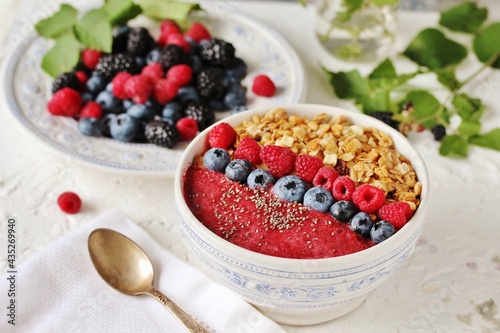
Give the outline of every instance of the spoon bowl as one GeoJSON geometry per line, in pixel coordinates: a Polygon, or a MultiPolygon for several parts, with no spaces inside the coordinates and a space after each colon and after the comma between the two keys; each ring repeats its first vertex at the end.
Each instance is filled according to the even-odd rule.
{"type": "Polygon", "coordinates": [[[159,291],[153,286],[154,274],[154,269],[149,257],[137,244],[127,237],[122,234],[112,230],[102,228],[94,230],[89,236],[88,241],[88,249],[92,263],[103,280],[116,290],[127,295],[137,295],[146,294],[151,296],[161,302],[189,332],[208,332],[192,318],[168,298],[159,291]]]}

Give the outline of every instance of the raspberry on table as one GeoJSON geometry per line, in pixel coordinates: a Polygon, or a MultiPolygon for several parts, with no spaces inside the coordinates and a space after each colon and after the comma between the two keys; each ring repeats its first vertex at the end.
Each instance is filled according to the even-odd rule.
{"type": "Polygon", "coordinates": [[[179,133],[181,141],[182,140],[190,140],[194,138],[198,132],[198,125],[195,119],[189,117],[185,117],[180,119],[176,122],[176,127],[179,133]]]}
{"type": "Polygon", "coordinates": [[[129,97],[125,90],[126,83],[132,76],[132,74],[125,72],[120,72],[115,76],[111,82],[113,84],[112,91],[113,95],[118,98],[124,100],[129,98],[129,97]]]}
{"type": "Polygon", "coordinates": [[[151,62],[151,63],[147,65],[142,69],[141,74],[150,77],[155,81],[161,78],[163,78],[164,74],[162,65],[160,63],[156,62],[151,62]]]}
{"type": "Polygon", "coordinates": [[[354,191],[352,195],[352,199],[356,206],[362,211],[368,213],[375,213],[386,203],[385,192],[377,187],[367,184],[363,184],[354,191]]]}
{"type": "Polygon", "coordinates": [[[191,38],[194,42],[198,43],[203,40],[207,40],[211,38],[211,35],[204,25],[199,22],[194,22],[189,28],[185,34],[185,36],[191,38]]]}
{"type": "Polygon", "coordinates": [[[295,170],[297,175],[307,182],[311,183],[319,170],[324,166],[323,161],[318,157],[306,154],[298,155],[295,161],[295,170]]]}
{"type": "Polygon", "coordinates": [[[55,93],[47,104],[47,108],[50,113],[57,116],[63,116],[72,117],[78,114],[81,108],[82,99],[79,93],[73,89],[69,88],[63,88],[55,93]]]}
{"type": "Polygon", "coordinates": [[[166,40],[166,44],[169,45],[176,45],[182,48],[185,54],[189,54],[191,51],[191,46],[181,33],[171,33],[167,35],[166,40]]]}
{"type": "Polygon", "coordinates": [[[254,79],[252,86],[252,90],[257,96],[270,97],[274,96],[274,95],[276,91],[276,87],[274,83],[268,76],[264,75],[257,75],[254,79]]]}
{"type": "Polygon", "coordinates": [[[156,101],[161,104],[165,104],[171,101],[175,98],[177,94],[179,89],[178,85],[174,83],[167,79],[159,79],[154,86],[153,92],[153,96],[156,101]]]}
{"type": "Polygon", "coordinates": [[[176,65],[171,67],[168,71],[166,75],[166,78],[180,87],[182,87],[186,85],[191,82],[192,78],[192,70],[190,66],[183,64],[179,64],[181,65],[176,65]]]}
{"type": "Polygon", "coordinates": [[[170,20],[165,20],[160,23],[160,29],[161,33],[174,32],[180,33],[181,31],[180,27],[179,26],[176,21],[170,20]]]}
{"type": "Polygon", "coordinates": [[[396,229],[402,228],[408,221],[412,217],[413,213],[410,206],[407,202],[395,202],[389,203],[384,205],[379,209],[377,214],[380,219],[385,220],[392,224],[396,229]]]}
{"type": "Polygon", "coordinates": [[[52,92],[53,94],[60,90],[64,88],[69,88],[73,89],[77,91],[81,88],[81,83],[76,74],[72,72],[68,72],[60,75],[53,81],[52,88],[52,92]]]}
{"type": "Polygon", "coordinates": [[[96,102],[91,101],[91,102],[86,103],[82,108],[80,112],[80,118],[95,118],[100,119],[102,116],[102,108],[100,104],[96,102]]]}
{"type": "Polygon", "coordinates": [[[133,101],[138,104],[144,104],[149,98],[152,93],[154,88],[153,83],[149,77],[142,75],[134,75],[126,81],[125,86],[125,94],[133,101]]]}
{"type": "Polygon", "coordinates": [[[208,142],[211,148],[218,148],[227,149],[234,144],[237,134],[233,127],[227,123],[222,122],[212,128],[208,134],[208,142]]]}
{"type": "Polygon", "coordinates": [[[176,145],[180,138],[176,126],[170,123],[159,120],[153,120],[146,125],[144,134],[147,142],[163,147],[172,148],[176,145]]]}
{"type": "Polygon", "coordinates": [[[262,161],[266,166],[271,174],[277,179],[289,174],[293,171],[294,167],[294,163],[296,158],[296,155],[290,148],[273,145],[268,145],[261,148],[260,157],[262,161]]]}
{"type": "Polygon", "coordinates": [[[314,186],[320,186],[326,189],[331,192],[333,188],[334,181],[339,177],[339,173],[338,172],[335,168],[326,166],[322,166],[317,172],[312,182],[314,186]]]}
{"type": "Polygon", "coordinates": [[[72,192],[65,192],[61,194],[60,194],[57,200],[57,203],[61,210],[66,213],[71,214],[75,214],[80,211],[81,206],[82,202],[80,198],[76,193],[72,192]]]}
{"type": "Polygon", "coordinates": [[[88,49],[84,49],[81,53],[81,59],[83,63],[88,69],[93,70],[95,69],[102,55],[102,52],[97,50],[86,48],[88,49]]]}
{"type": "Polygon", "coordinates": [[[248,137],[241,140],[236,149],[234,153],[234,157],[238,159],[244,159],[249,161],[252,165],[256,166],[260,164],[261,162],[260,154],[261,148],[260,144],[253,138],[248,137]]]}
{"type": "Polygon", "coordinates": [[[352,196],[356,188],[355,184],[353,180],[347,176],[341,176],[336,179],[333,183],[332,193],[333,197],[337,200],[344,200],[348,201],[352,200],[352,196]]]}

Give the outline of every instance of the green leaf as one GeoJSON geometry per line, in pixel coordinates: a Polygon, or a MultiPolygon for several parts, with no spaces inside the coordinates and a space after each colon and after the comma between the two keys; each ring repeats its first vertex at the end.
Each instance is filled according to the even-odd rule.
{"type": "Polygon", "coordinates": [[[444,68],[435,71],[438,81],[446,87],[450,89],[451,91],[455,91],[461,87],[461,82],[456,78],[454,69],[450,68],[444,68]]]}
{"type": "Polygon", "coordinates": [[[499,40],[500,32],[500,23],[493,23],[478,33],[474,39],[473,44],[473,50],[479,60],[484,63],[488,63],[492,68],[500,69],[500,38],[499,40]]]}
{"type": "Polygon", "coordinates": [[[364,0],[344,0],[344,6],[350,11],[354,11],[360,9],[362,5],[364,0]]]}
{"type": "Polygon", "coordinates": [[[439,30],[433,28],[429,28],[421,31],[412,41],[404,52],[403,54],[419,65],[427,67],[433,70],[444,68],[448,66],[459,64],[467,55],[467,49],[463,46],[449,39],[439,30]]]}
{"type": "Polygon", "coordinates": [[[500,128],[496,128],[487,133],[480,135],[474,136],[469,139],[470,143],[475,145],[500,151],[500,128]]]}
{"type": "Polygon", "coordinates": [[[369,0],[368,2],[372,3],[373,4],[378,6],[395,5],[399,4],[400,0],[369,0]]]}
{"type": "Polygon", "coordinates": [[[196,10],[200,8],[198,4],[195,3],[181,2],[170,0],[136,0],[136,2],[142,9],[144,14],[149,17],[155,19],[163,20],[168,19],[179,21],[184,21],[192,10],[196,10]]]}
{"type": "Polygon", "coordinates": [[[80,53],[79,44],[73,33],[67,33],[57,38],[54,45],[45,55],[42,60],[41,66],[44,71],[52,77],[56,77],[61,74],[72,70],[78,64],[80,53]]]}
{"type": "Polygon", "coordinates": [[[387,58],[383,61],[370,73],[369,77],[370,79],[381,78],[395,78],[397,75],[395,68],[391,60],[387,58]]]}
{"type": "Polygon", "coordinates": [[[446,11],[441,13],[439,24],[452,30],[469,33],[475,33],[480,27],[486,19],[488,15],[488,10],[485,8],[479,8],[475,2],[466,2],[456,6],[446,11]]]}
{"type": "Polygon", "coordinates": [[[464,137],[457,135],[450,135],[444,137],[442,141],[440,146],[439,151],[442,156],[456,157],[463,158],[467,157],[468,153],[468,149],[469,145],[467,141],[464,137]]]}
{"type": "Polygon", "coordinates": [[[307,6],[307,0],[298,0],[301,5],[305,7],[307,6]]]}
{"type": "Polygon", "coordinates": [[[106,0],[102,8],[106,14],[108,18],[111,25],[123,25],[132,19],[138,16],[142,12],[141,8],[137,5],[131,0],[106,0]]]}
{"type": "Polygon", "coordinates": [[[436,125],[436,119],[438,115],[438,111],[441,105],[439,101],[430,93],[426,91],[422,90],[417,90],[409,93],[406,97],[406,101],[410,101],[415,109],[412,114],[425,128],[430,129],[436,125]]]}
{"type": "Polygon", "coordinates": [[[77,20],[78,11],[73,7],[67,4],[61,4],[60,9],[50,17],[43,19],[37,23],[36,22],[35,29],[39,35],[48,38],[56,38],[71,29],[77,20]]]}
{"type": "Polygon", "coordinates": [[[77,38],[85,47],[106,52],[111,52],[112,40],[112,28],[104,11],[99,9],[95,9],[86,13],[74,28],[75,33],[77,38]]]}
{"type": "Polygon", "coordinates": [[[367,79],[363,78],[357,69],[346,72],[328,72],[330,76],[330,82],[333,88],[336,95],[340,98],[352,99],[354,98],[361,97],[370,93],[370,86],[367,79]]]}
{"type": "Polygon", "coordinates": [[[462,120],[462,121],[458,129],[459,132],[462,136],[469,137],[479,134],[479,133],[481,129],[481,124],[477,122],[473,122],[465,120],[462,120]]]}
{"type": "Polygon", "coordinates": [[[376,111],[388,111],[392,109],[391,101],[388,92],[375,92],[371,94],[359,97],[356,99],[356,103],[363,113],[370,114],[376,111]]]}
{"type": "Polygon", "coordinates": [[[452,101],[452,104],[455,108],[458,114],[462,119],[467,120],[473,122],[479,122],[480,119],[485,109],[485,107],[480,99],[470,97],[469,95],[464,93],[457,95],[455,95],[452,101]]]}

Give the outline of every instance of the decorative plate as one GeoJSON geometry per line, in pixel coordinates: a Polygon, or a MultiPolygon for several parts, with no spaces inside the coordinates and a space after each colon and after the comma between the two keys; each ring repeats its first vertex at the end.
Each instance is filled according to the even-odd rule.
{"type": "MultiPolygon", "coordinates": [[[[19,45],[5,61],[2,76],[4,99],[8,109],[14,117],[23,127],[55,152],[64,157],[103,170],[115,172],[172,177],[186,144],[179,144],[173,150],[148,144],[123,143],[112,139],[87,137],[80,134],[77,128],[77,123],[73,118],[51,116],[45,108],[51,94],[50,89],[52,80],[41,69],[40,62],[50,45],[48,41],[37,37],[32,37],[19,45]]],[[[247,89],[248,108],[267,106],[280,106],[300,102],[305,92],[305,77],[303,68],[297,54],[290,45],[278,32],[254,18],[231,9],[219,10],[215,8],[196,15],[193,19],[203,22],[208,28],[213,36],[218,37],[230,42],[235,46],[237,55],[246,61],[248,66],[248,75],[241,83],[249,89],[254,76],[264,73],[270,76],[278,87],[276,95],[271,98],[256,97],[247,89]]],[[[217,119],[223,118],[228,112],[217,113],[217,119]]]]}

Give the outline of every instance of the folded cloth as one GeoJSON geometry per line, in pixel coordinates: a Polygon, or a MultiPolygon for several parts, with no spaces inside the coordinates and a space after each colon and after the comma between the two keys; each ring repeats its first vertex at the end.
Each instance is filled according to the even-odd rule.
{"type": "Polygon", "coordinates": [[[107,228],[115,230],[127,236],[143,248],[151,259],[155,270],[155,287],[177,304],[211,331],[236,333],[255,332],[283,332],[280,326],[266,317],[236,294],[215,283],[197,269],[182,261],[161,247],[143,230],[117,210],[112,210],[96,218],[70,233],[27,260],[17,268],[16,281],[16,313],[15,326],[8,323],[9,317],[5,315],[9,300],[6,294],[10,283],[5,275],[0,281],[2,317],[0,324],[0,332],[76,332],[186,332],[171,314],[157,301],[146,295],[130,296],[119,293],[106,284],[94,269],[88,253],[87,240],[90,233],[97,228],[107,228]]]}

